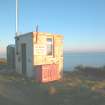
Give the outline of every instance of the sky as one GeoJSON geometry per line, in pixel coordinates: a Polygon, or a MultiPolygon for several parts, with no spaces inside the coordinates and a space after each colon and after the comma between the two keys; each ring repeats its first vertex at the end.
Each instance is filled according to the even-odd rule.
{"type": "MultiPolygon", "coordinates": [[[[42,32],[47,32],[55,34],[59,34],[64,35],[64,51],[79,52],[105,52],[105,0],[19,0],[19,32],[23,33],[28,32],[35,31],[36,24],[40,25],[39,26],[39,31],[42,32]]],[[[15,42],[14,38],[15,36],[15,0],[0,0],[0,57],[2,56],[6,56],[6,46],[10,44],[14,44],[15,42]]]]}

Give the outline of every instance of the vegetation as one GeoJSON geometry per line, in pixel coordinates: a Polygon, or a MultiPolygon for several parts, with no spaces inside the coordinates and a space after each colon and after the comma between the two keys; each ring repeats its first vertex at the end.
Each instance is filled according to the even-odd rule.
{"type": "Polygon", "coordinates": [[[0,58],[0,64],[6,64],[7,62],[5,58],[0,58]]]}
{"type": "MultiPolygon", "coordinates": [[[[19,75],[13,72],[11,73],[7,72],[5,73],[0,73],[0,105],[42,105],[105,105],[105,81],[104,77],[105,77],[102,73],[99,72],[104,72],[104,67],[97,68],[89,67],[82,67],[82,69],[78,68],[76,68],[76,70],[72,72],[64,72],[64,76],[62,80],[57,81],[50,83],[43,84],[39,83],[36,83],[35,80],[32,80],[25,77],[26,76],[19,75]]],[[[6,69],[8,70],[9,69],[5,68],[6,69]]]]}
{"type": "Polygon", "coordinates": [[[91,78],[101,79],[105,79],[105,66],[101,67],[86,67],[81,65],[76,67],[75,66],[76,71],[83,73],[81,74],[88,77],[89,76],[90,77],[91,75],[91,78]]]}

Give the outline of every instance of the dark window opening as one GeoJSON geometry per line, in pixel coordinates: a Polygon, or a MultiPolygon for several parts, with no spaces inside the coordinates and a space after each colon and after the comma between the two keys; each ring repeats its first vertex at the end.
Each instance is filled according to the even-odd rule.
{"type": "Polygon", "coordinates": [[[52,38],[47,38],[47,55],[51,55],[49,56],[53,55],[53,42],[52,38]]]}

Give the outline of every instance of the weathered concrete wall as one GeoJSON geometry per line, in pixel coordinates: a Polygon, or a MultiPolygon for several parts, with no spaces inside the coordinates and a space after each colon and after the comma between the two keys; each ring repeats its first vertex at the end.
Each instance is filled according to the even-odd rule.
{"type": "Polygon", "coordinates": [[[15,67],[15,45],[8,45],[7,48],[7,62],[10,67],[14,69],[15,67]]]}
{"type": "Polygon", "coordinates": [[[35,71],[34,67],[37,65],[52,64],[57,64],[59,67],[58,71],[59,73],[59,77],[60,79],[62,75],[61,74],[63,70],[63,43],[62,39],[63,41],[63,36],[59,35],[55,35],[47,33],[45,33],[37,32],[39,33],[33,32],[29,33],[28,33],[20,36],[16,38],[16,71],[21,74],[22,74],[22,55],[21,46],[22,44],[26,44],[26,57],[27,55],[26,61],[27,69],[26,74],[28,77],[32,77],[35,76],[35,71]],[[51,51],[52,51],[51,53],[53,54],[49,55],[48,54],[48,47],[49,43],[52,44],[51,51]],[[48,38],[52,40],[51,43],[47,41],[48,38]]]}
{"type": "Polygon", "coordinates": [[[33,55],[32,40],[32,33],[28,33],[24,35],[22,35],[16,38],[16,46],[17,48],[15,49],[19,51],[16,51],[16,71],[21,74],[22,74],[22,55],[21,46],[22,44],[26,44],[26,74],[28,77],[32,77],[32,72],[33,68],[32,63],[33,65],[33,55]]]}
{"type": "Polygon", "coordinates": [[[36,33],[33,33],[33,55],[34,55],[33,59],[34,57],[33,61],[33,65],[37,65],[48,64],[52,64],[54,63],[59,65],[59,78],[61,78],[63,69],[63,36],[59,35],[55,35],[47,33],[40,33],[39,31],[37,39],[37,44],[36,42],[36,33]],[[53,50],[53,54],[51,55],[47,55],[47,38],[51,38],[53,42],[52,41],[53,48],[52,48],[53,50]],[[35,45],[37,45],[41,48],[39,48],[40,51],[35,51],[38,49],[37,46],[35,45]]]}

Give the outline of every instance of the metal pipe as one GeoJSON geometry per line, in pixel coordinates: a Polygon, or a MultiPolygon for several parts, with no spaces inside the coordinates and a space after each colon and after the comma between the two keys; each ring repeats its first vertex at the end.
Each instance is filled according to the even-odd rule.
{"type": "Polygon", "coordinates": [[[16,0],[16,36],[18,36],[19,26],[19,0],[16,0]]]}
{"type": "Polygon", "coordinates": [[[36,44],[38,40],[38,23],[36,26],[36,44]]]}

